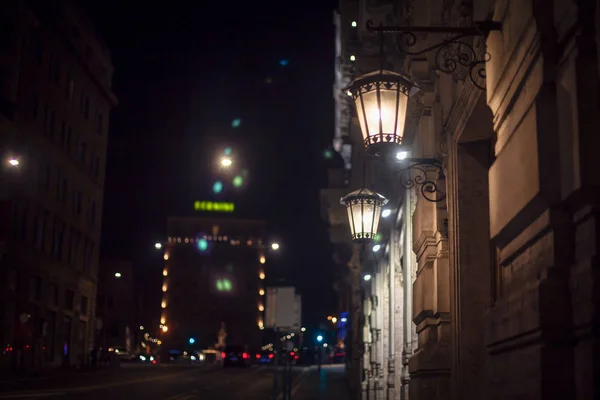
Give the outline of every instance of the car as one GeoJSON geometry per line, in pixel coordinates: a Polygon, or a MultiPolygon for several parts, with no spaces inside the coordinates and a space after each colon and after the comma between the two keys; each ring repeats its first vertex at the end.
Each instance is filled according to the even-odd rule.
{"type": "Polygon", "coordinates": [[[271,351],[260,351],[255,354],[255,357],[256,363],[261,364],[270,364],[274,362],[274,353],[271,351]]]}
{"type": "Polygon", "coordinates": [[[223,350],[221,354],[222,362],[224,367],[235,367],[233,366],[244,367],[249,366],[251,361],[250,358],[250,353],[248,349],[244,346],[240,345],[227,345],[223,350]]]}

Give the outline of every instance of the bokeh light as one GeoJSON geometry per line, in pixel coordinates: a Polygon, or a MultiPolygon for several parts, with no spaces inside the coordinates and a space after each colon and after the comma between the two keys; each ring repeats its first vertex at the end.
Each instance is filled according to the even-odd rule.
{"type": "Polygon", "coordinates": [[[289,60],[285,59],[281,59],[280,61],[279,59],[279,65],[282,66],[287,66],[289,64],[289,60]]]}
{"type": "Polygon", "coordinates": [[[234,177],[232,183],[234,187],[238,188],[242,186],[243,184],[243,179],[240,175],[234,177]]]}
{"type": "Polygon", "coordinates": [[[220,279],[216,281],[216,287],[217,291],[222,292],[230,292],[232,289],[232,284],[230,280],[226,279],[220,279]]]}
{"type": "Polygon", "coordinates": [[[333,158],[333,151],[329,149],[325,149],[323,153],[324,158],[328,160],[333,158]]]}
{"type": "Polygon", "coordinates": [[[221,193],[223,189],[223,185],[222,182],[218,181],[216,181],[213,185],[213,192],[216,194],[221,193]]]}
{"type": "Polygon", "coordinates": [[[233,119],[233,120],[231,124],[232,128],[238,128],[241,124],[241,120],[240,118],[237,118],[233,119]]]}
{"type": "Polygon", "coordinates": [[[230,147],[228,147],[224,149],[224,155],[229,156],[232,154],[232,148],[230,147]]]}
{"type": "Polygon", "coordinates": [[[199,250],[203,252],[207,250],[208,248],[208,244],[207,240],[203,239],[201,239],[197,241],[197,246],[199,250]]]}

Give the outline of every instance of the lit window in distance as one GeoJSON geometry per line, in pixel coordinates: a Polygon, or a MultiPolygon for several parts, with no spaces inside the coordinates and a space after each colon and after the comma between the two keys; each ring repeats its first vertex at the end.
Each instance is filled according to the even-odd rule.
{"type": "Polygon", "coordinates": [[[243,184],[243,179],[240,175],[234,177],[232,183],[234,187],[238,188],[242,186],[243,184]]]}
{"type": "Polygon", "coordinates": [[[216,181],[213,185],[213,192],[216,194],[221,193],[223,189],[223,185],[220,181],[216,181]]]}
{"type": "Polygon", "coordinates": [[[226,279],[220,279],[216,281],[216,287],[217,291],[222,292],[230,292],[232,289],[232,284],[230,280],[226,279]]]}
{"type": "Polygon", "coordinates": [[[241,120],[240,118],[237,118],[233,119],[233,120],[231,124],[232,128],[238,128],[241,124],[241,120]]]}
{"type": "Polygon", "coordinates": [[[197,242],[198,249],[202,252],[206,251],[208,248],[208,244],[207,240],[203,239],[199,239],[197,242]]]}

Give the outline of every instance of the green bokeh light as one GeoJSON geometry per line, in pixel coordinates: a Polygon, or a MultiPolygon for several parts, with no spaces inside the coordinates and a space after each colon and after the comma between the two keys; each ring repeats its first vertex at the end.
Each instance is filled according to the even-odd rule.
{"type": "Polygon", "coordinates": [[[243,179],[240,175],[234,177],[232,183],[234,187],[238,188],[242,186],[243,184],[243,179]]]}
{"type": "Polygon", "coordinates": [[[329,149],[325,150],[324,150],[323,154],[324,158],[329,160],[329,159],[333,158],[333,151],[329,149]]]}
{"type": "Polygon", "coordinates": [[[216,287],[217,291],[222,292],[230,292],[232,289],[232,284],[230,280],[226,279],[220,279],[216,281],[216,287]]]}
{"type": "Polygon", "coordinates": [[[199,239],[197,243],[198,249],[203,252],[204,251],[206,251],[208,247],[208,243],[207,240],[203,239],[199,239]]]}
{"type": "Polygon", "coordinates": [[[226,156],[230,156],[232,153],[232,149],[230,147],[226,147],[228,148],[225,148],[224,153],[226,156]]]}
{"type": "Polygon", "coordinates": [[[241,119],[239,118],[235,118],[232,122],[232,127],[234,128],[238,128],[241,124],[241,119]]]}

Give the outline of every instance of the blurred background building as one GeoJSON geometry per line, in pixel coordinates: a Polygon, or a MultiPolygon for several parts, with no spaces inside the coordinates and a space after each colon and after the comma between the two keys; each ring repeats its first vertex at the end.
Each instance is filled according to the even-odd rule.
{"type": "Polygon", "coordinates": [[[181,349],[191,344],[199,348],[208,348],[216,345],[219,332],[224,325],[227,334],[226,343],[259,347],[264,327],[265,291],[267,255],[264,243],[265,225],[263,221],[228,218],[223,216],[168,218],[168,235],[164,250],[164,262],[160,326],[162,342],[170,349],[181,349]]]}
{"type": "Polygon", "coordinates": [[[131,353],[135,352],[139,338],[140,324],[137,315],[136,299],[134,287],[134,275],[132,262],[123,261],[101,261],[98,277],[98,285],[96,311],[96,320],[97,338],[95,345],[104,349],[115,348],[124,349],[131,353]]]}
{"type": "Polygon", "coordinates": [[[118,101],[111,89],[113,70],[110,53],[87,19],[67,2],[3,1],[1,16],[0,67],[0,179],[1,239],[0,281],[3,287],[0,293],[0,344],[5,350],[0,353],[1,368],[36,368],[45,365],[75,365],[87,362],[88,350],[93,343],[95,301],[109,114],[118,101]]]}

